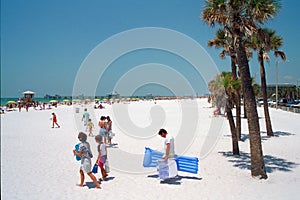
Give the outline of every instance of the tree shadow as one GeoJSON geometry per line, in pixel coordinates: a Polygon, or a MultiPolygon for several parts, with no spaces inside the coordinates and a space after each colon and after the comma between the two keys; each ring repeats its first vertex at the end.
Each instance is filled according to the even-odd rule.
{"type": "Polygon", "coordinates": [[[239,141],[244,142],[249,139],[249,134],[241,134],[241,140],[239,141]]]}
{"type": "MultiPolygon", "coordinates": [[[[288,136],[295,135],[295,134],[287,132],[279,131],[275,131],[274,133],[273,131],[274,137],[279,137],[288,136]]],[[[261,133],[261,140],[263,140],[263,141],[271,139],[272,137],[265,135],[268,134],[264,131],[259,132],[261,133]]],[[[249,139],[249,134],[242,134],[241,137],[241,141],[243,142],[249,139]]]]}
{"type": "MultiPolygon", "coordinates": [[[[163,180],[160,181],[160,184],[166,184],[175,185],[179,185],[182,183],[180,182],[182,179],[197,180],[199,181],[203,179],[201,178],[200,178],[193,176],[182,176],[178,175],[177,177],[169,179],[163,180]]],[[[156,173],[155,175],[149,175],[146,177],[151,178],[159,179],[159,177],[156,173]]]]}
{"type": "MultiPolygon", "coordinates": [[[[267,173],[271,173],[275,171],[279,171],[288,172],[292,171],[292,169],[297,167],[300,164],[293,162],[288,161],[285,159],[276,157],[269,155],[264,155],[264,159],[266,170],[267,173]]],[[[250,155],[249,153],[241,152],[240,150],[240,155],[233,155],[232,152],[228,151],[229,152],[218,152],[221,154],[225,157],[229,158],[229,162],[233,163],[233,166],[238,168],[243,169],[251,170],[251,160],[250,155]]]]}
{"type": "Polygon", "coordinates": [[[273,132],[275,137],[288,136],[295,135],[295,134],[287,132],[280,131],[277,131],[273,132]]]}

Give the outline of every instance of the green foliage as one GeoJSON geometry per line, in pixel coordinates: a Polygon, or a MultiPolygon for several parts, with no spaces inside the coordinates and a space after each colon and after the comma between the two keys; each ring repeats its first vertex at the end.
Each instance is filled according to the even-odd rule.
{"type": "Polygon", "coordinates": [[[215,79],[209,82],[208,87],[213,97],[212,99],[218,107],[218,106],[223,107],[225,106],[226,98],[231,102],[235,102],[236,97],[238,92],[240,93],[242,88],[241,83],[241,79],[237,78],[234,78],[231,72],[222,72],[222,73],[216,76],[215,79]]]}

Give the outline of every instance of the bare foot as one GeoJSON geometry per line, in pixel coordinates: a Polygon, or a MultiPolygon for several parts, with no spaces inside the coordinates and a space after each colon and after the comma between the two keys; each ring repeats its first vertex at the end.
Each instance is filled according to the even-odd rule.
{"type": "Polygon", "coordinates": [[[98,189],[101,189],[101,186],[99,185],[95,187],[98,189]]]}
{"type": "Polygon", "coordinates": [[[76,184],[76,186],[83,187],[83,184],[76,184]]]}

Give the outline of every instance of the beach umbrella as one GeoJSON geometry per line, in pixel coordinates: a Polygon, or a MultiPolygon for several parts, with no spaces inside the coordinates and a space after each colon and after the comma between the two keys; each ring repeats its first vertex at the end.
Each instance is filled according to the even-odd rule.
{"type": "Polygon", "coordinates": [[[55,100],[51,100],[48,102],[53,103],[57,103],[59,101],[55,100]]]}
{"type": "Polygon", "coordinates": [[[70,100],[66,99],[64,99],[63,102],[70,102],[70,100]]]}
{"type": "Polygon", "coordinates": [[[94,101],[101,101],[99,100],[101,99],[98,98],[94,99],[94,101]]]}
{"type": "Polygon", "coordinates": [[[85,99],[85,101],[91,101],[91,99],[85,99]]]}
{"type": "Polygon", "coordinates": [[[17,102],[13,101],[8,101],[7,104],[17,104],[17,102]]]}

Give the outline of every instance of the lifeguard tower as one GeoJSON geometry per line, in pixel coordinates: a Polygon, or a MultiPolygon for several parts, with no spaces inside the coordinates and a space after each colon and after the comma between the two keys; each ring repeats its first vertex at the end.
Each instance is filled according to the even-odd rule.
{"type": "Polygon", "coordinates": [[[35,92],[29,91],[25,91],[24,93],[23,91],[24,98],[23,96],[22,100],[24,104],[29,103],[31,104],[34,103],[34,100],[33,100],[35,92]]]}

